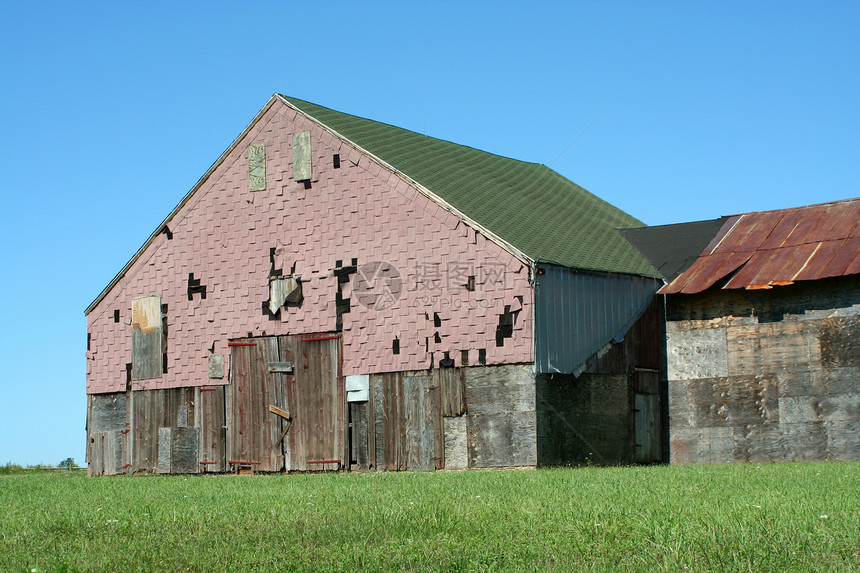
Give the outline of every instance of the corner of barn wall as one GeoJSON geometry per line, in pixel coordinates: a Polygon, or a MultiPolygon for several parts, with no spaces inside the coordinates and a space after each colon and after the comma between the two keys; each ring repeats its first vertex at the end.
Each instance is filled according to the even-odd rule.
{"type": "Polygon", "coordinates": [[[720,290],[693,295],[668,295],[667,347],[671,456],[672,464],[805,461],[810,460],[860,460],[860,393],[857,382],[860,365],[860,276],[811,281],[762,291],[720,290]]]}
{"type": "Polygon", "coordinates": [[[634,463],[654,463],[664,461],[666,448],[665,425],[665,383],[661,373],[662,359],[660,337],[663,313],[662,299],[654,298],[648,309],[633,325],[620,343],[612,342],[588,361],[580,375],[560,373],[540,373],[536,374],[537,456],[539,466],[595,465],[614,465],[634,463]]]}

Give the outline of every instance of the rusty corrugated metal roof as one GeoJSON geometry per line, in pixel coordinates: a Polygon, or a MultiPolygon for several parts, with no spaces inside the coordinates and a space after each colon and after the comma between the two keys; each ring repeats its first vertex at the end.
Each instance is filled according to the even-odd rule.
{"type": "Polygon", "coordinates": [[[724,289],[759,289],[788,284],[801,280],[812,280],[860,273],[860,198],[783,210],[750,213],[729,217],[711,242],[688,269],[659,291],[665,294],[681,293],[690,294],[701,292],[721,282],[724,289]]]}

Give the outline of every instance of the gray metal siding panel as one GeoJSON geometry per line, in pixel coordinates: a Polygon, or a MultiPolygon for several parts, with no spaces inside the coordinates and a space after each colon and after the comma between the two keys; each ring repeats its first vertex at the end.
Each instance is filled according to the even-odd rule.
{"type": "Polygon", "coordinates": [[[577,271],[552,265],[544,265],[544,274],[538,274],[535,307],[535,359],[537,371],[548,373],[554,372],[573,373],[590,357],[619,335],[623,336],[651,302],[662,281],[642,276],[577,271]]]}

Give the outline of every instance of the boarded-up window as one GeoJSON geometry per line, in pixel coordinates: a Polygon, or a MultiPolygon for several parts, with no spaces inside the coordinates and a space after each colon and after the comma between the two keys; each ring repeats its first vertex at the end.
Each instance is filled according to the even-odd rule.
{"type": "Polygon", "coordinates": [[[161,299],[160,295],[146,295],[132,298],[132,380],[148,380],[162,377],[163,363],[163,325],[161,299]]]}
{"type": "Polygon", "coordinates": [[[262,191],[266,189],[266,159],[265,144],[250,145],[248,148],[249,184],[249,191],[262,191]]]}
{"type": "Polygon", "coordinates": [[[312,180],[311,143],[310,132],[300,132],[293,135],[293,177],[295,181],[305,181],[312,180]]]}

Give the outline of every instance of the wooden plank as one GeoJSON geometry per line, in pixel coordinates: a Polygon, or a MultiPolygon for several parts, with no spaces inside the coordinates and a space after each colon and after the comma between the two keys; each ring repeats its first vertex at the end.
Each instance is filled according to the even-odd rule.
{"type": "Polygon", "coordinates": [[[465,369],[465,391],[468,408],[467,428],[469,461],[469,467],[498,467],[533,466],[537,464],[537,447],[536,394],[534,374],[528,366],[510,365],[506,366],[488,366],[465,369]]]}
{"type": "Polygon", "coordinates": [[[854,420],[850,421],[825,423],[825,430],[827,433],[827,446],[830,458],[831,460],[854,461],[860,459],[860,420],[854,420]]]}
{"type": "Polygon", "coordinates": [[[667,328],[667,374],[669,380],[684,380],[689,379],[712,378],[728,375],[728,356],[726,332],[725,328],[710,328],[690,329],[679,331],[667,328]]]}
{"type": "Polygon", "coordinates": [[[272,405],[269,405],[269,412],[275,414],[284,419],[288,420],[292,417],[289,412],[272,405]]]}
{"type": "Polygon", "coordinates": [[[266,372],[260,374],[265,376],[267,381],[265,392],[268,400],[264,398],[260,405],[263,418],[260,423],[265,425],[265,436],[262,446],[268,453],[269,469],[264,471],[284,471],[284,464],[283,445],[281,439],[282,433],[287,424],[286,420],[270,415],[271,410],[266,411],[266,404],[278,407],[284,406],[286,374],[281,372],[272,372],[270,364],[280,362],[279,342],[277,337],[268,337],[263,339],[263,349],[261,367],[265,368],[266,372]]]}
{"type": "Polygon", "coordinates": [[[465,392],[469,415],[484,414],[495,414],[516,411],[535,411],[535,393],[534,376],[529,366],[511,365],[509,366],[494,366],[476,367],[464,369],[465,373],[465,392]]]}
{"type": "Polygon", "coordinates": [[[822,363],[831,368],[860,367],[860,317],[852,316],[850,317],[839,317],[829,318],[821,321],[821,335],[820,340],[822,363]]]}
{"type": "Polygon", "coordinates": [[[172,428],[168,427],[162,427],[158,429],[158,443],[157,472],[160,474],[169,474],[172,472],[171,459],[172,455],[171,451],[172,445],[172,428]]]}
{"type": "Polygon", "coordinates": [[[300,132],[293,135],[293,177],[295,181],[303,181],[312,179],[311,142],[310,132],[300,132]]]}
{"type": "Polygon", "coordinates": [[[659,462],[662,457],[660,446],[661,430],[660,421],[659,396],[655,394],[638,394],[634,394],[634,429],[633,438],[634,442],[633,455],[633,461],[639,463],[659,462]]]}
{"type": "Polygon", "coordinates": [[[182,474],[199,473],[200,469],[198,454],[198,446],[199,430],[195,427],[174,427],[171,433],[171,473],[182,474]]]}
{"type": "Polygon", "coordinates": [[[783,321],[771,323],[733,326],[727,327],[728,375],[754,375],[762,373],[793,372],[816,369],[821,360],[821,349],[818,338],[818,329],[809,321],[783,321]]]}
{"type": "Polygon", "coordinates": [[[132,380],[136,381],[161,378],[163,367],[163,333],[160,295],[135,296],[132,300],[132,380]]]}
{"type": "MultiPolygon", "coordinates": [[[[299,401],[295,382],[294,337],[282,336],[278,338],[279,350],[279,361],[290,361],[294,366],[293,372],[284,375],[284,384],[281,404],[285,410],[295,412],[299,401]]],[[[286,434],[282,446],[284,458],[284,466],[286,471],[297,470],[305,455],[300,449],[299,442],[296,438],[296,429],[291,427],[291,431],[286,434]]]]}
{"type": "Polygon", "coordinates": [[[346,461],[348,445],[346,438],[345,405],[345,395],[342,378],[338,375],[338,336],[305,336],[281,337],[281,348],[287,352],[281,352],[281,361],[290,360],[293,364],[293,374],[287,387],[287,396],[293,423],[285,441],[289,460],[288,470],[310,471],[333,469],[325,464],[308,464],[312,461],[333,460],[346,461]]]}
{"type": "Polygon", "coordinates": [[[441,416],[459,416],[464,415],[466,408],[464,374],[462,368],[446,368],[444,369],[438,369],[434,371],[438,379],[437,383],[440,387],[441,391],[441,416]]]}
{"type": "Polygon", "coordinates": [[[208,377],[211,379],[223,379],[225,374],[225,369],[224,354],[213,354],[208,357],[208,377]]]}
{"type": "Polygon", "coordinates": [[[231,346],[231,411],[228,458],[252,461],[259,461],[252,458],[253,451],[252,430],[250,419],[253,413],[251,410],[255,388],[251,370],[252,352],[257,347],[243,344],[231,346]]]}
{"type": "Polygon", "coordinates": [[[103,432],[94,432],[90,434],[87,446],[87,457],[89,465],[88,471],[88,475],[95,476],[104,475],[103,444],[103,432]]]}
{"type": "Polygon", "coordinates": [[[248,179],[249,191],[262,191],[266,189],[266,148],[265,143],[260,143],[247,146],[248,168],[248,179]]]}
{"type": "Polygon", "coordinates": [[[293,366],[291,362],[268,362],[268,369],[270,373],[282,373],[289,374],[293,372],[293,366]]]}
{"type": "MultiPolygon", "coordinates": [[[[225,428],[224,436],[225,444],[225,464],[228,459],[236,459],[237,457],[234,447],[235,438],[233,437],[235,432],[234,425],[234,399],[235,387],[233,383],[233,367],[232,363],[229,371],[230,383],[224,388],[224,396],[225,428]]],[[[233,357],[231,353],[231,362],[233,357]]]]}
{"type": "Polygon", "coordinates": [[[377,470],[396,470],[405,469],[406,465],[402,423],[402,403],[401,396],[403,395],[402,372],[393,372],[371,376],[371,393],[373,400],[375,443],[375,462],[377,470]]]}
{"type": "Polygon", "coordinates": [[[370,467],[369,446],[368,414],[369,406],[367,402],[362,403],[352,403],[348,404],[350,415],[350,443],[351,447],[350,458],[351,462],[356,465],[357,469],[366,470],[370,467]]]}
{"type": "Polygon", "coordinates": [[[444,447],[444,467],[447,469],[466,469],[468,465],[467,424],[467,420],[465,416],[458,417],[447,417],[443,419],[444,447]]]}
{"type": "Polygon", "coordinates": [[[469,468],[533,466],[537,464],[536,429],[535,412],[508,412],[491,414],[467,415],[467,428],[469,468]]]}
{"type": "Polygon", "coordinates": [[[123,443],[121,431],[115,430],[95,432],[91,435],[89,447],[90,465],[89,471],[91,475],[114,475],[122,473],[122,449],[123,443]]]}
{"type": "Polygon", "coordinates": [[[201,462],[207,462],[205,471],[219,472],[226,471],[226,438],[225,397],[226,387],[215,387],[210,391],[202,392],[198,391],[197,404],[199,436],[199,457],[201,462]]]}
{"type": "Polygon", "coordinates": [[[403,435],[406,447],[406,470],[429,470],[434,468],[435,443],[434,428],[431,419],[429,387],[433,380],[433,376],[403,376],[403,407],[404,417],[402,421],[404,431],[403,435]]]}
{"type": "Polygon", "coordinates": [[[127,426],[126,412],[127,406],[125,393],[114,393],[110,394],[103,394],[89,395],[88,398],[90,416],[88,426],[92,432],[100,432],[112,430],[125,430],[127,426]]]}
{"type": "Polygon", "coordinates": [[[386,379],[384,374],[370,375],[370,393],[372,408],[372,416],[370,422],[373,428],[373,456],[372,463],[377,470],[387,469],[388,460],[386,456],[386,427],[387,411],[385,399],[385,393],[386,379]]]}
{"type": "Polygon", "coordinates": [[[165,414],[165,390],[160,390],[131,391],[132,401],[132,413],[130,430],[132,455],[131,468],[133,473],[149,474],[158,472],[158,428],[164,426],[165,414]]]}

